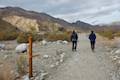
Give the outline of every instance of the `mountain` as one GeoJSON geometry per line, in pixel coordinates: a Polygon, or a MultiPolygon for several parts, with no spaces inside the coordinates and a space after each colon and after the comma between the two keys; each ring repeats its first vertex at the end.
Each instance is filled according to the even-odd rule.
{"type": "Polygon", "coordinates": [[[74,23],[72,23],[72,26],[78,27],[83,29],[84,30],[91,30],[93,27],[94,26],[89,24],[78,20],[79,21],[77,21],[74,23]]]}
{"type": "Polygon", "coordinates": [[[21,8],[17,7],[6,7],[4,8],[0,8],[0,18],[5,21],[13,25],[14,27],[15,25],[18,29],[26,32],[27,30],[27,32],[32,31],[40,32],[41,31],[52,31],[56,30],[60,27],[69,28],[78,28],[87,30],[91,28],[89,27],[92,27],[92,25],[79,21],[78,21],[74,23],[70,23],[62,19],[56,18],[53,17],[45,13],[40,13],[38,12],[25,10],[21,8]]]}

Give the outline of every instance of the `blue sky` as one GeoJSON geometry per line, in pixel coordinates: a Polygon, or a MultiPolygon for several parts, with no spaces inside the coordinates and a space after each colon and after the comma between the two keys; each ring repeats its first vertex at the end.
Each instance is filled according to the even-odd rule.
{"type": "Polygon", "coordinates": [[[61,18],[67,20],[65,21],[73,22],[77,20],[80,20],[88,23],[95,24],[99,24],[115,22],[118,21],[116,22],[120,21],[120,0],[0,0],[0,7],[11,6],[15,6],[23,8],[29,10],[31,10],[39,12],[44,12],[51,15],[55,17],[61,18]]]}

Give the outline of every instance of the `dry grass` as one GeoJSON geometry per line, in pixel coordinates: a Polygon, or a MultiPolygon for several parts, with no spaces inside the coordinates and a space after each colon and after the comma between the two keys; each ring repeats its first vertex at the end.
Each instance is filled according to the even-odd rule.
{"type": "Polygon", "coordinates": [[[110,40],[114,39],[116,37],[120,37],[120,32],[118,31],[113,30],[115,29],[111,29],[107,28],[109,29],[105,29],[101,31],[98,31],[98,34],[109,39],[110,40]]]}
{"type": "Polygon", "coordinates": [[[17,32],[2,32],[4,31],[0,32],[0,41],[7,40],[15,40],[17,38],[18,34],[17,32]]]}
{"type": "Polygon", "coordinates": [[[110,30],[105,30],[107,31],[102,31],[97,33],[100,34],[102,36],[107,38],[111,40],[112,39],[114,39],[114,33],[110,30]]]}

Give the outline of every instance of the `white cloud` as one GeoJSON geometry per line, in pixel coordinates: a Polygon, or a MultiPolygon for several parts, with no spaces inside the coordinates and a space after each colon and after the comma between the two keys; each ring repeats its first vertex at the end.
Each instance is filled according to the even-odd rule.
{"type": "Polygon", "coordinates": [[[58,5],[67,3],[71,0],[48,0],[49,2],[50,3],[54,5],[58,5]]]}
{"type": "Polygon", "coordinates": [[[1,9],[3,7],[6,7],[6,5],[0,5],[1,9]]]}
{"type": "Polygon", "coordinates": [[[4,7],[4,5],[11,6],[18,6],[23,8],[32,10],[40,12],[45,12],[52,15],[53,16],[65,19],[66,20],[72,22],[78,20],[84,21],[90,23],[95,23],[93,24],[100,23],[106,23],[106,21],[111,22],[113,21],[111,20],[119,20],[117,15],[120,15],[119,10],[120,12],[120,0],[0,0],[0,5],[4,7]]]}

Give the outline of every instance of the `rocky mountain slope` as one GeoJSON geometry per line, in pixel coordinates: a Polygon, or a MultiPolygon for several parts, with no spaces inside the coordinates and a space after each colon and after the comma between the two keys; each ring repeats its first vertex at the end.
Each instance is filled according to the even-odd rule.
{"type": "Polygon", "coordinates": [[[25,10],[21,8],[17,7],[6,7],[4,8],[0,8],[0,18],[5,21],[13,25],[14,26],[15,26],[19,29],[23,31],[37,31],[35,32],[44,31],[53,31],[54,29],[57,30],[59,26],[60,27],[68,28],[73,27],[71,28],[76,27],[77,27],[81,29],[91,29],[88,27],[92,27],[93,26],[86,23],[79,21],[75,23],[70,23],[62,19],[56,18],[53,17],[45,13],[40,13],[32,11],[25,10]]]}
{"type": "Polygon", "coordinates": [[[0,32],[9,32],[7,31],[11,32],[16,31],[20,31],[16,28],[14,28],[16,27],[10,24],[11,23],[6,22],[1,19],[0,20],[0,32]]]}

